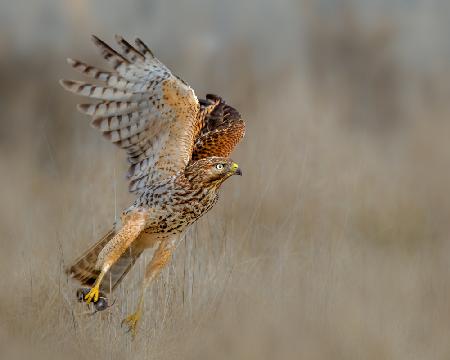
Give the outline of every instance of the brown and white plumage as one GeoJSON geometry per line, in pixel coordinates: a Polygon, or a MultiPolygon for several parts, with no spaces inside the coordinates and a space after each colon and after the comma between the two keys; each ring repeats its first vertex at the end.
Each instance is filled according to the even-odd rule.
{"type": "Polygon", "coordinates": [[[193,90],[159,61],[141,40],[136,39],[134,47],[120,36],[115,37],[121,51],[117,51],[93,35],[93,40],[104,58],[112,65],[112,70],[102,70],[81,61],[69,59],[69,64],[79,72],[92,79],[93,83],[68,80],[61,80],[62,86],[70,92],[99,101],[91,104],[80,104],[78,110],[93,117],[91,125],[102,132],[103,136],[127,152],[129,189],[137,195],[135,202],[123,212],[120,223],[69,267],[69,272],[82,283],[93,287],[85,299],[96,301],[100,287],[104,291],[108,289],[108,282],[101,283],[104,276],[110,274],[109,286],[113,288],[117,286],[145,248],[159,245],[145,273],[141,300],[136,313],[126,320],[133,330],[142,307],[144,289],[169,260],[180,234],[215,204],[219,187],[231,175],[240,173],[238,165],[227,158],[244,135],[245,125],[239,113],[217,96],[209,94],[204,100],[198,100],[193,90]]]}
{"type": "Polygon", "coordinates": [[[225,103],[222,98],[208,93],[205,100],[200,100],[201,108],[209,110],[199,134],[196,138],[191,161],[194,161],[203,158],[214,156],[228,157],[234,148],[242,138],[245,132],[245,125],[238,111],[225,103]]]}

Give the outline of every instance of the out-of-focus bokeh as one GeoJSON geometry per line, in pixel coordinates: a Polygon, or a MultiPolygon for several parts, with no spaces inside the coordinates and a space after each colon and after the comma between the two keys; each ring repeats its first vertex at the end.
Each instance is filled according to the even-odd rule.
{"type": "Polygon", "coordinates": [[[0,199],[0,358],[7,359],[283,359],[446,359],[450,357],[450,51],[450,3],[446,1],[338,1],[326,0],[152,1],[20,0],[0,3],[0,199]],[[244,176],[225,183],[219,204],[190,230],[170,265],[148,291],[145,315],[134,343],[119,325],[122,318],[134,309],[146,257],[141,259],[115,294],[116,303],[109,311],[93,316],[74,298],[75,287],[65,276],[63,268],[106,231],[132,198],[126,191],[124,155],[90,128],[89,119],[74,110],[78,99],[62,90],[57,80],[78,77],[65,62],[66,56],[103,64],[88,37],[93,33],[111,42],[115,33],[144,39],[158,57],[195,89],[199,98],[209,91],[220,95],[239,110],[247,122],[247,136],[232,157],[243,167],[244,176]]]}

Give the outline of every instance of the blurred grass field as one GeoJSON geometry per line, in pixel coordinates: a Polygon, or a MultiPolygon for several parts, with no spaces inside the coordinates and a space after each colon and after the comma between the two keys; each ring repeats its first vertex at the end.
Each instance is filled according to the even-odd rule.
{"type": "Polygon", "coordinates": [[[450,355],[450,200],[450,100],[449,6],[445,1],[413,2],[294,1],[268,2],[252,0],[214,3],[198,0],[180,3],[165,2],[73,1],[57,2],[38,0],[23,13],[20,3],[0,4],[0,166],[0,192],[3,205],[0,210],[0,359],[13,359],[301,359],[448,359],[450,355]],[[77,77],[63,61],[69,56],[102,64],[88,38],[92,32],[111,42],[115,33],[144,39],[159,58],[194,88],[199,98],[209,91],[220,95],[240,111],[247,123],[247,136],[233,155],[245,174],[224,184],[219,204],[189,231],[170,265],[147,293],[145,315],[134,343],[119,324],[137,303],[138,285],[149,254],[140,260],[112,298],[117,301],[109,311],[93,316],[75,298],[75,286],[65,276],[63,269],[106,230],[132,198],[126,191],[124,155],[89,127],[89,119],[74,110],[78,100],[58,87],[58,79],[77,77]]]}

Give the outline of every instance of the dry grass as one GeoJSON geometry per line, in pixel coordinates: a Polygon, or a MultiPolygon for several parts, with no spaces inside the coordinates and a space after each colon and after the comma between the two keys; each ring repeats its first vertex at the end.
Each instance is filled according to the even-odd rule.
{"type": "MultiPolygon", "coordinates": [[[[274,36],[263,18],[254,17],[220,38],[221,24],[193,24],[194,34],[210,31],[200,40],[193,35],[177,42],[172,33],[153,37],[158,55],[195,87],[200,95],[213,89],[242,111],[248,125],[247,137],[233,157],[243,168],[244,176],[225,183],[219,205],[192,228],[177,251],[173,262],[149,291],[140,334],[133,343],[123,332],[119,321],[135,307],[139,279],[146,262],[141,260],[116,294],[116,304],[107,312],[90,317],[74,297],[74,287],[61,270],[109,227],[121,208],[130,202],[123,175],[125,166],[122,154],[89,128],[87,119],[74,112],[75,100],[58,88],[57,79],[68,73],[61,59],[81,52],[93,56],[84,34],[99,30],[84,14],[99,17],[80,5],[64,12],[85,25],[71,43],[42,51],[30,48],[32,57],[15,50],[1,53],[0,105],[2,109],[0,141],[0,193],[3,204],[0,219],[0,319],[0,358],[5,359],[48,358],[95,359],[447,359],[450,355],[450,282],[449,203],[450,177],[449,68],[435,61],[420,65],[410,62],[406,32],[426,15],[439,22],[439,11],[432,7],[417,8],[400,18],[393,9],[389,17],[364,18],[352,5],[333,15],[305,0],[300,8],[288,1],[271,15],[291,19],[301,13],[305,21],[277,29],[279,35],[286,31],[286,44],[264,42],[274,36]],[[67,48],[80,43],[80,50],[67,48]]],[[[163,32],[169,7],[159,4],[151,17],[163,32]]],[[[147,39],[146,21],[137,19],[139,34],[147,39]]],[[[2,49],[14,49],[14,44],[0,37],[2,49]]],[[[218,16],[241,19],[236,12],[218,16]]],[[[441,52],[438,38],[433,59],[441,52]]],[[[120,32],[105,25],[104,33],[120,32]]],[[[274,10],[262,8],[261,15],[274,10]]]]}

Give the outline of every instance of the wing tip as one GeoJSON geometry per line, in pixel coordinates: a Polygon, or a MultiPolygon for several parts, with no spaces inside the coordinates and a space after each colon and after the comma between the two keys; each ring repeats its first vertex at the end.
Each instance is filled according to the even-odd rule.
{"type": "Polygon", "coordinates": [[[62,87],[66,90],[68,91],[72,91],[72,87],[76,84],[75,81],[72,80],[60,79],[59,82],[62,87]]]}
{"type": "Polygon", "coordinates": [[[93,111],[91,110],[93,105],[94,104],[77,104],[76,107],[77,110],[81,113],[88,115],[93,115],[93,111]]]}
{"type": "Polygon", "coordinates": [[[66,90],[75,94],[80,95],[84,95],[81,92],[85,86],[91,86],[91,85],[80,81],[72,80],[61,79],[59,83],[66,90]]]}
{"type": "Polygon", "coordinates": [[[156,58],[155,57],[153,53],[149,47],[145,44],[143,40],[142,40],[138,37],[135,38],[135,43],[138,48],[145,53],[144,54],[144,55],[147,54],[152,58],[156,58]]]}
{"type": "Polygon", "coordinates": [[[108,49],[112,50],[113,51],[109,46],[110,45],[107,45],[105,41],[104,41],[94,34],[91,35],[91,40],[94,44],[94,45],[103,50],[108,49]]]}
{"type": "Polygon", "coordinates": [[[97,35],[93,34],[91,34],[91,40],[95,43],[103,43],[103,42],[97,35]]]}
{"type": "Polygon", "coordinates": [[[213,101],[214,102],[224,103],[225,102],[222,97],[219,96],[215,94],[209,93],[207,94],[206,95],[206,99],[209,100],[213,101]]]}

